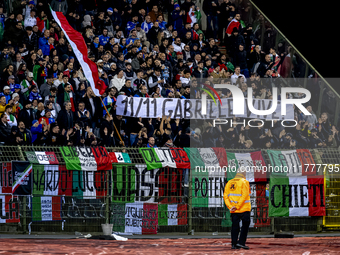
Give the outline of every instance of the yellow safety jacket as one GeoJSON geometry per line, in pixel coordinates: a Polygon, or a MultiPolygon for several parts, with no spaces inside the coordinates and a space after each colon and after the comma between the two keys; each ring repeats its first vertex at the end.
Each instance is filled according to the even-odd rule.
{"type": "Polygon", "coordinates": [[[235,178],[229,181],[225,187],[224,193],[223,197],[226,205],[229,209],[230,210],[233,206],[237,207],[235,211],[230,213],[240,213],[244,212],[251,211],[251,207],[250,194],[251,193],[250,188],[249,182],[246,180],[242,174],[236,174],[235,178]]]}

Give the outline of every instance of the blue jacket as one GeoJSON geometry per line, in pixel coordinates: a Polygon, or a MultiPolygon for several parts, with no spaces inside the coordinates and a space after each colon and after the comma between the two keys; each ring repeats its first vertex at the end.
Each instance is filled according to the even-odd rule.
{"type": "Polygon", "coordinates": [[[138,39],[139,40],[141,39],[137,38],[133,38],[129,37],[126,41],[126,45],[128,45],[130,42],[131,40],[133,44],[134,42],[134,41],[138,39]]]}
{"type": "Polygon", "coordinates": [[[32,142],[33,144],[35,140],[36,140],[39,133],[42,133],[42,124],[39,124],[38,127],[34,127],[32,126],[31,128],[32,138],[32,142]]]}
{"type": "Polygon", "coordinates": [[[40,37],[39,40],[39,48],[42,49],[43,55],[46,56],[44,55],[49,55],[50,51],[50,47],[48,43],[48,38],[42,37],[40,37]]]}
{"type": "Polygon", "coordinates": [[[182,20],[183,15],[179,15],[181,11],[182,10],[176,11],[178,10],[174,10],[171,14],[173,22],[173,30],[177,30],[178,31],[182,29],[183,25],[183,18],[182,20]]]}
{"type": "Polygon", "coordinates": [[[0,96],[5,96],[6,100],[6,104],[8,104],[9,100],[11,100],[11,95],[6,95],[2,92],[1,91],[0,96]]]}
{"type": "Polygon", "coordinates": [[[100,45],[101,45],[105,46],[109,41],[110,37],[108,36],[101,35],[100,37],[99,35],[99,39],[100,45]]]}
{"type": "Polygon", "coordinates": [[[148,33],[148,32],[151,28],[153,25],[153,23],[152,22],[148,23],[145,21],[144,21],[141,26],[141,28],[146,32],[144,33],[148,33]]]}
{"type": "Polygon", "coordinates": [[[159,22],[159,26],[162,30],[166,30],[166,28],[167,22],[165,21],[161,22],[159,22]]]}
{"type": "Polygon", "coordinates": [[[133,23],[135,22],[129,21],[127,24],[126,28],[128,32],[129,30],[129,32],[133,29],[134,29],[139,22],[133,23]]]}
{"type": "Polygon", "coordinates": [[[37,93],[34,93],[32,90],[29,95],[29,99],[31,102],[36,99],[39,101],[43,100],[42,99],[42,98],[37,91],[37,93]]]}

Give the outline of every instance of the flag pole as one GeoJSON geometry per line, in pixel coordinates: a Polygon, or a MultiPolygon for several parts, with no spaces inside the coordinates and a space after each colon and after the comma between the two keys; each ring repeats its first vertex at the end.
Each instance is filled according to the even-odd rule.
{"type": "MultiPolygon", "coordinates": [[[[123,147],[124,145],[125,147],[124,142],[121,137],[119,132],[118,131],[118,130],[114,122],[112,122],[113,125],[118,136],[118,137],[122,143],[123,147]]],[[[104,108],[108,115],[111,117],[111,116],[106,107],[101,97],[99,97],[104,108]]]]}

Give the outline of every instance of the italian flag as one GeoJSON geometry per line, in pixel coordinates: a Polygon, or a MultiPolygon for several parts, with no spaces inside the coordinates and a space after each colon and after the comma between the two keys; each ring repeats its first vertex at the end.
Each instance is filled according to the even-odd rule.
{"type": "Polygon", "coordinates": [[[61,220],[61,208],[62,196],[67,195],[72,196],[72,180],[66,181],[66,175],[60,173],[66,169],[62,166],[54,165],[33,165],[33,188],[32,192],[33,196],[31,201],[32,215],[32,221],[56,221],[61,220]]]}
{"type": "Polygon", "coordinates": [[[84,74],[86,78],[89,82],[96,96],[101,96],[105,91],[107,87],[103,81],[99,79],[97,65],[92,61],[88,57],[88,51],[87,46],[81,33],[73,29],[70,25],[65,17],[62,12],[57,12],[53,11],[50,6],[50,9],[53,17],[60,27],[64,33],[74,52],[83,70],[84,74]]]}
{"type": "Polygon", "coordinates": [[[45,21],[41,19],[39,18],[41,17],[38,17],[36,18],[37,22],[38,30],[43,33],[46,29],[49,29],[49,23],[48,19],[45,21]]]}
{"type": "Polygon", "coordinates": [[[116,152],[110,152],[109,155],[112,163],[131,163],[131,160],[128,153],[116,152]]]}
{"type": "Polygon", "coordinates": [[[31,201],[32,201],[32,206],[31,204],[32,212],[32,221],[58,221],[62,220],[61,215],[61,197],[55,196],[34,196],[31,201]]]}
{"type": "Polygon", "coordinates": [[[239,30],[240,25],[241,25],[240,21],[238,21],[238,20],[234,18],[228,25],[228,28],[227,26],[226,32],[228,36],[231,36],[232,32],[235,27],[239,30]]]}
{"type": "Polygon", "coordinates": [[[60,148],[62,154],[68,170],[96,171],[101,170],[111,170],[112,166],[111,159],[105,147],[78,147],[80,146],[72,147],[67,147],[65,146],[60,148]]]}
{"type": "Polygon", "coordinates": [[[59,164],[59,162],[54,152],[40,152],[34,151],[36,152],[28,151],[27,150],[26,155],[29,161],[33,164],[49,165],[52,164],[59,164]]]}
{"type": "Polygon", "coordinates": [[[227,159],[226,150],[223,148],[184,148],[185,152],[186,151],[191,163],[192,179],[193,184],[192,185],[192,207],[224,207],[223,195],[224,189],[226,182],[226,172],[222,171],[223,166],[227,166],[227,159]]]}
{"type": "Polygon", "coordinates": [[[138,234],[157,234],[158,218],[158,203],[152,203],[134,202],[136,203],[118,204],[113,203],[112,206],[113,210],[112,211],[111,223],[113,224],[113,231],[123,232],[127,233],[138,234]]]}
{"type": "Polygon", "coordinates": [[[193,10],[191,7],[189,11],[187,14],[187,23],[190,23],[192,28],[194,24],[195,23],[199,23],[201,18],[201,14],[200,10],[193,11],[193,10]]]}
{"type": "Polygon", "coordinates": [[[324,180],[323,176],[311,177],[304,176],[294,177],[272,177],[270,178],[269,199],[269,217],[277,217],[300,216],[324,216],[325,214],[324,180]]]}
{"type": "Polygon", "coordinates": [[[260,151],[249,153],[233,153],[227,152],[228,165],[227,172],[228,170],[227,176],[229,181],[235,177],[238,168],[244,168],[246,171],[246,179],[250,182],[266,182],[267,172],[264,171],[263,166],[266,166],[265,162],[260,151]]]}
{"type": "Polygon", "coordinates": [[[149,170],[161,168],[166,167],[176,168],[189,169],[190,167],[190,162],[186,152],[181,148],[140,148],[139,151],[142,155],[147,165],[147,169],[149,170]]]}
{"type": "Polygon", "coordinates": [[[194,169],[193,170],[197,167],[222,167],[227,165],[227,157],[226,150],[222,148],[219,148],[216,147],[212,148],[184,148],[185,151],[191,163],[191,169],[194,169]]]}
{"type": "Polygon", "coordinates": [[[266,150],[270,160],[271,166],[276,167],[270,172],[276,175],[287,176],[309,176],[316,175],[318,170],[315,166],[315,163],[311,153],[308,149],[299,149],[295,150],[280,151],[272,150],[266,150]]]}
{"type": "Polygon", "coordinates": [[[158,204],[158,222],[159,226],[170,226],[187,225],[187,204],[158,204]]]}

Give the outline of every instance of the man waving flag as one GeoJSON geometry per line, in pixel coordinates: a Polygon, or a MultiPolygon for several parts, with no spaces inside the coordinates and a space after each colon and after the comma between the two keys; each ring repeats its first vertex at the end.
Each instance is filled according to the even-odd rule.
{"type": "Polygon", "coordinates": [[[240,24],[241,26],[240,19],[240,14],[238,13],[236,14],[235,15],[234,19],[232,19],[228,25],[227,29],[226,30],[226,34],[229,36],[231,36],[232,33],[234,28],[238,28],[236,29],[240,30],[240,24]]]}
{"type": "Polygon", "coordinates": [[[96,64],[88,58],[88,50],[85,42],[80,32],[77,31],[72,28],[65,17],[62,12],[57,12],[53,11],[50,6],[50,10],[55,20],[63,31],[66,37],[72,48],[74,53],[78,60],[83,70],[84,74],[86,78],[89,82],[95,95],[99,96],[104,93],[107,87],[104,82],[105,81],[100,80],[98,74],[98,70],[96,64]]]}

